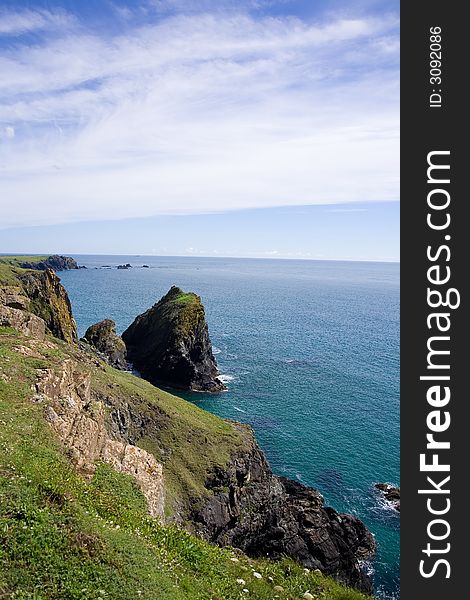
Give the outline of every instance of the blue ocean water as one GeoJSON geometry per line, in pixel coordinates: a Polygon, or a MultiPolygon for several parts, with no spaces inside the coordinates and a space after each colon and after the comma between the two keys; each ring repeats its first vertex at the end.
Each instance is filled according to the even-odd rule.
{"type": "Polygon", "coordinates": [[[61,278],[70,295],[80,334],[90,325],[106,317],[115,319],[119,333],[175,284],[202,297],[218,364],[229,389],[223,395],[180,394],[208,411],[252,425],[275,473],[293,478],[320,489],[328,504],[339,510],[356,513],[376,536],[378,551],[372,566],[377,597],[399,599],[399,517],[382,503],[371,487],[376,482],[399,483],[399,264],[176,257],[94,256],[74,256],[87,269],[60,273],[61,278]],[[128,262],[135,267],[129,270],[103,269],[103,265],[115,265],[128,262]]]}

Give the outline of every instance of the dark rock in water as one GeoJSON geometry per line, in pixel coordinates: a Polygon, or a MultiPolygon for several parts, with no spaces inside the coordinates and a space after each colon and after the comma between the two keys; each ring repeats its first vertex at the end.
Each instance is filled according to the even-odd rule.
{"type": "Polygon", "coordinates": [[[370,579],[360,566],[360,562],[371,557],[375,550],[375,540],[362,522],[353,515],[340,513],[324,505],[323,497],[318,491],[291,480],[273,475],[269,465],[247,425],[238,424],[239,429],[247,431],[246,442],[237,454],[233,455],[226,468],[215,470],[204,486],[212,491],[212,496],[194,506],[190,518],[197,534],[220,545],[229,545],[239,548],[251,556],[266,556],[276,559],[286,555],[293,558],[309,569],[318,569],[344,583],[367,592],[372,592],[370,579]]]}
{"type": "Polygon", "coordinates": [[[193,293],[186,293],[174,285],[167,294],[151,308],[136,318],[122,336],[127,347],[129,359],[144,378],[156,385],[161,384],[176,388],[197,391],[219,392],[226,388],[218,378],[217,364],[213,354],[203,305],[199,296],[193,293]]]}
{"type": "Polygon", "coordinates": [[[377,483],[373,486],[381,492],[383,496],[391,505],[396,510],[400,513],[400,488],[387,483],[377,483]]]}
{"type": "Polygon", "coordinates": [[[52,255],[44,260],[37,262],[24,262],[19,265],[23,268],[38,270],[44,270],[51,269],[55,271],[72,270],[80,268],[77,263],[73,258],[59,255],[52,255]]]}
{"type": "Polygon", "coordinates": [[[149,268],[149,265],[144,264],[143,266],[142,264],[142,268],[149,268]]]}
{"type": "Polygon", "coordinates": [[[45,321],[48,331],[54,336],[67,342],[72,343],[77,341],[77,334],[75,321],[73,317],[70,300],[66,291],[60,282],[60,279],[53,270],[49,270],[44,271],[28,272],[20,275],[19,278],[26,296],[30,299],[29,311],[45,321]]]}
{"type": "Polygon", "coordinates": [[[125,270],[132,268],[132,265],[129,263],[125,263],[127,264],[118,265],[116,269],[125,270]]]}
{"type": "Polygon", "coordinates": [[[116,326],[113,320],[107,319],[90,326],[86,332],[83,341],[87,342],[97,350],[105,359],[110,365],[122,370],[127,370],[128,366],[126,357],[127,353],[125,344],[120,336],[116,335],[116,326]]]}

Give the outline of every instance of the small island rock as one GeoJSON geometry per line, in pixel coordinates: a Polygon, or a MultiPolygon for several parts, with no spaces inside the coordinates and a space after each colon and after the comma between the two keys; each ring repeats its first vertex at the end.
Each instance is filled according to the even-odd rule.
{"type": "Polygon", "coordinates": [[[387,483],[376,483],[374,487],[380,492],[381,492],[386,501],[390,503],[390,504],[396,511],[400,512],[400,488],[387,483]]]}
{"type": "Polygon", "coordinates": [[[127,347],[129,359],[144,378],[156,385],[161,384],[176,388],[197,391],[219,392],[226,388],[218,377],[217,365],[213,354],[203,305],[199,296],[193,293],[186,293],[174,285],[167,294],[151,308],[136,318],[122,336],[127,347]]]}

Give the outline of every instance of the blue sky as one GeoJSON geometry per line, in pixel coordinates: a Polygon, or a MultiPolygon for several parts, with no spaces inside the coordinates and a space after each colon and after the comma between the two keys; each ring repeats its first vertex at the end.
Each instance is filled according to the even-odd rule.
{"type": "Polygon", "coordinates": [[[398,259],[398,131],[399,125],[398,2],[366,0],[349,1],[331,0],[116,0],[0,1],[0,252],[66,251],[84,252],[234,255],[391,260],[398,259]]]}

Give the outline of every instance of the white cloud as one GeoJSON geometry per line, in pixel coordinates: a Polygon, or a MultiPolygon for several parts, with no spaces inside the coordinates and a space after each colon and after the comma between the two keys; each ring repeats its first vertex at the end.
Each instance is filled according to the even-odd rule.
{"type": "Polygon", "coordinates": [[[342,19],[312,25],[293,18],[255,18],[235,13],[170,17],[112,38],[98,37],[75,30],[33,47],[21,46],[6,50],[0,60],[0,122],[6,122],[15,135],[6,153],[0,146],[0,198],[9,200],[2,209],[2,227],[90,219],[138,217],[175,212],[206,212],[251,207],[398,199],[398,78],[396,68],[390,68],[396,18],[342,19]]]}
{"type": "Polygon", "coordinates": [[[0,9],[0,35],[20,35],[37,31],[69,27],[76,23],[74,17],[64,11],[33,10],[13,11],[15,10],[0,9]]]}

